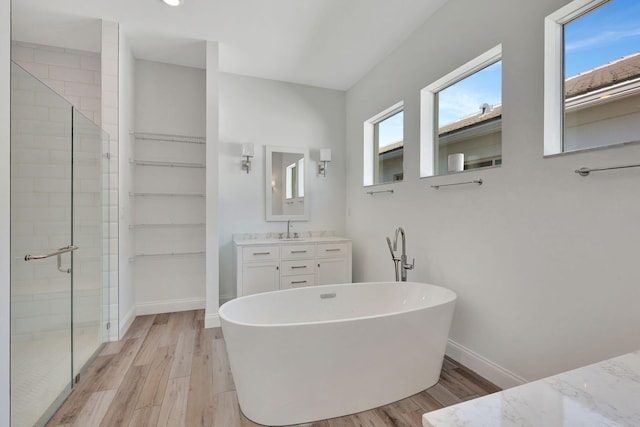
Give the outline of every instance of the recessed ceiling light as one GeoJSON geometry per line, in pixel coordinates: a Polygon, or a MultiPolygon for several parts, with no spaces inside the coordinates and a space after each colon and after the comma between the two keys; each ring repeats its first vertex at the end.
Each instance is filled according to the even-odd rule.
{"type": "Polygon", "coordinates": [[[183,0],[163,0],[167,5],[174,6],[178,6],[182,4],[183,2],[183,0]]]}

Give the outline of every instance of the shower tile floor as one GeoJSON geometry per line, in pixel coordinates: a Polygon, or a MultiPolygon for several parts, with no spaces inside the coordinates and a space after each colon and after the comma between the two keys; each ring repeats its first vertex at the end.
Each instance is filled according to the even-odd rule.
{"type": "MultiPolygon", "coordinates": [[[[11,383],[12,405],[12,425],[18,426],[33,426],[47,410],[51,401],[69,388],[72,380],[71,366],[71,338],[69,334],[52,332],[31,338],[12,342],[12,379],[11,383]]],[[[76,347],[76,362],[89,360],[93,353],[99,346],[98,323],[89,322],[84,329],[80,327],[75,331],[76,347]]]]}
{"type": "MultiPolygon", "coordinates": [[[[246,427],[258,425],[245,418],[239,409],[233,381],[228,362],[224,339],[220,328],[204,329],[204,310],[143,316],[136,318],[123,340],[107,344],[99,355],[90,365],[72,394],[48,423],[48,427],[69,426],[91,427],[96,426],[167,426],[174,427],[185,426],[246,427]]],[[[445,359],[440,379],[436,385],[409,398],[375,409],[348,416],[304,424],[310,427],[327,427],[390,426],[399,427],[420,426],[423,413],[498,391],[498,387],[450,359],[445,359]]]]}

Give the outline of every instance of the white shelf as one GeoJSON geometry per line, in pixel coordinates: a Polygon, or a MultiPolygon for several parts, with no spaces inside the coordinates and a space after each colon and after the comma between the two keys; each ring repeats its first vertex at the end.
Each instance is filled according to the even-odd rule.
{"type": "Polygon", "coordinates": [[[132,197],[193,197],[204,198],[206,194],[200,193],[131,193],[130,191],[129,196],[132,197]]]}
{"type": "Polygon", "coordinates": [[[206,137],[171,134],[166,134],[143,132],[137,132],[133,131],[129,132],[134,136],[136,140],[142,140],[166,142],[177,142],[182,143],[205,144],[206,142],[206,137]]]}
{"type": "Polygon", "coordinates": [[[207,252],[201,251],[195,252],[181,252],[159,253],[147,253],[137,254],[134,256],[129,258],[130,262],[143,258],[169,257],[190,256],[203,256],[207,252]]]}
{"type": "Polygon", "coordinates": [[[144,224],[134,224],[129,226],[130,229],[135,229],[156,228],[194,228],[205,227],[206,223],[152,223],[144,224]]]}
{"type": "Polygon", "coordinates": [[[130,160],[130,164],[131,163],[137,166],[144,166],[167,167],[192,168],[199,168],[204,169],[206,164],[198,163],[174,162],[153,161],[143,160],[130,160]]]}

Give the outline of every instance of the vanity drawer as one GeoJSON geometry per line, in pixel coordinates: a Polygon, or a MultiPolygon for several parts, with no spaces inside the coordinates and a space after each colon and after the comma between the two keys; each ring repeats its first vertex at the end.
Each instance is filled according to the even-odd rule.
{"type": "Polygon", "coordinates": [[[307,275],[285,276],[280,278],[280,290],[302,287],[311,286],[315,285],[315,274],[309,274],[307,275]]]}
{"type": "Polygon", "coordinates": [[[279,260],[280,252],[280,248],[277,246],[252,246],[248,247],[244,247],[242,251],[242,258],[243,262],[245,262],[279,260]]]}
{"type": "Polygon", "coordinates": [[[324,258],[341,257],[346,256],[349,252],[349,243],[323,243],[317,245],[317,258],[324,258]]]}
{"type": "Polygon", "coordinates": [[[290,275],[315,274],[315,267],[316,263],[314,259],[309,259],[305,260],[297,260],[281,261],[281,276],[290,275]]]}
{"type": "Polygon", "coordinates": [[[315,245],[311,244],[297,244],[295,245],[286,245],[282,247],[282,259],[290,259],[313,258],[315,255],[315,245]]]}

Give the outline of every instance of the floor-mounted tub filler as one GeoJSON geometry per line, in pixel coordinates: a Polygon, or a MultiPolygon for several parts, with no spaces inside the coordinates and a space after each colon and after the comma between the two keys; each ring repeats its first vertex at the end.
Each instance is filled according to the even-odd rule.
{"type": "Polygon", "coordinates": [[[219,312],[240,406],[245,416],[256,423],[276,426],[304,423],[346,415],[375,408],[408,397],[434,385],[439,379],[457,294],[443,287],[413,282],[363,283],[317,286],[245,296],[225,303],[219,312]]]}

